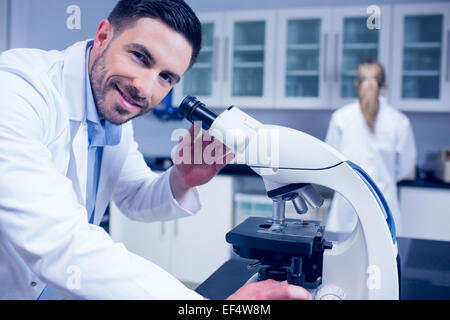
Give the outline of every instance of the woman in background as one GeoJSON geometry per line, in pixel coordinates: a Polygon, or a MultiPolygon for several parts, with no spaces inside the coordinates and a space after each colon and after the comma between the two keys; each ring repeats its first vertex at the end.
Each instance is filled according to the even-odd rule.
{"type": "MultiPolygon", "coordinates": [[[[415,167],[416,149],[413,133],[409,120],[405,115],[388,105],[383,97],[380,97],[380,91],[386,86],[384,69],[377,60],[367,60],[359,65],[355,84],[358,94],[358,100],[335,111],[331,118],[326,138],[326,142],[342,153],[351,161],[363,168],[375,182],[385,197],[393,216],[397,231],[401,228],[400,213],[397,195],[397,183],[409,175],[415,167]]],[[[327,231],[343,233],[347,234],[353,231],[357,222],[357,217],[354,210],[340,194],[335,193],[332,203],[326,227],[327,231]]]]}

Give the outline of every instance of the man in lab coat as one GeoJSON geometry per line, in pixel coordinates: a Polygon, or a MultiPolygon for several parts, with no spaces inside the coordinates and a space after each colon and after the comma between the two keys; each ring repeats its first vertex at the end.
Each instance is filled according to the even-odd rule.
{"type": "MultiPolygon", "coordinates": [[[[192,10],[181,0],[121,0],[107,19],[101,21],[94,40],[76,43],[64,51],[44,51],[29,49],[18,49],[5,52],[0,58],[0,299],[199,299],[204,298],[185,287],[171,275],[152,263],[130,252],[120,243],[114,243],[106,232],[98,226],[110,199],[130,218],[141,221],[167,220],[195,214],[200,209],[199,197],[195,187],[211,180],[230,159],[222,154],[213,165],[177,164],[159,177],[147,167],[134,139],[131,119],[149,112],[162,100],[195,61],[200,49],[201,38],[199,22],[192,10]]],[[[244,286],[229,298],[300,299],[309,298],[308,292],[302,288],[274,281],[265,281],[244,286]]],[[[193,128],[178,147],[192,146],[193,128]]]]}

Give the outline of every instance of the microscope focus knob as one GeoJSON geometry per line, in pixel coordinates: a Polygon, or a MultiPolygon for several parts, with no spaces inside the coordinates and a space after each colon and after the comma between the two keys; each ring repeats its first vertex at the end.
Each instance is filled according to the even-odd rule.
{"type": "Polygon", "coordinates": [[[315,300],[341,300],[345,299],[345,293],[341,288],[334,285],[328,285],[319,289],[315,296],[315,300]]]}

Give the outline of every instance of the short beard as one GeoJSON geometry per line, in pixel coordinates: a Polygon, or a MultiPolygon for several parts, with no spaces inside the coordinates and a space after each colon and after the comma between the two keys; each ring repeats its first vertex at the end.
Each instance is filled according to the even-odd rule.
{"type": "MultiPolygon", "coordinates": [[[[104,51],[95,61],[92,66],[91,72],[89,74],[92,90],[99,118],[103,120],[103,119],[117,125],[121,125],[143,114],[145,114],[148,109],[146,101],[142,103],[143,108],[140,113],[124,121],[122,117],[115,116],[114,111],[118,113],[121,116],[125,116],[130,113],[119,106],[113,108],[115,110],[109,110],[106,104],[106,97],[108,90],[115,90],[117,83],[121,84],[121,88],[127,88],[127,92],[131,93],[131,97],[134,98],[137,96],[136,89],[132,88],[126,84],[118,77],[112,77],[106,84],[105,81],[107,68],[106,67],[106,54],[109,49],[109,44],[104,51]]],[[[135,101],[141,101],[136,98],[135,101]]]]}

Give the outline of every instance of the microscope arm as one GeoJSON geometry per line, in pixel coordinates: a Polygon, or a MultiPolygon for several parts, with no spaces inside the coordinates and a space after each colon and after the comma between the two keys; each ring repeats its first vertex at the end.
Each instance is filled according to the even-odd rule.
{"type": "Polygon", "coordinates": [[[322,185],[330,188],[338,192],[352,204],[358,216],[358,224],[351,237],[342,242],[333,243],[333,248],[324,252],[323,286],[331,286],[340,288],[346,294],[345,299],[398,299],[398,280],[396,260],[397,250],[395,243],[395,228],[391,225],[394,233],[391,234],[387,221],[380,206],[379,201],[375,195],[376,191],[372,189],[370,183],[364,181],[360,175],[349,162],[344,162],[336,166],[321,170],[305,170],[279,169],[276,175],[265,175],[263,178],[266,184],[280,183],[295,183],[300,182],[322,185]],[[370,286],[370,281],[375,281],[374,285],[370,286]]]}
{"type": "MultiPolygon", "coordinates": [[[[352,235],[343,242],[333,243],[333,249],[325,251],[324,256],[323,283],[325,287],[336,287],[346,294],[346,298],[355,299],[398,299],[398,277],[396,260],[397,252],[395,225],[389,208],[383,195],[368,174],[354,163],[346,160],[344,156],[320,140],[301,132],[283,127],[268,126],[264,129],[279,134],[279,143],[276,147],[279,153],[276,166],[263,166],[249,163],[253,170],[261,176],[268,191],[276,189],[290,184],[315,184],[327,187],[341,194],[353,207],[358,217],[358,224],[352,235]],[[299,146],[294,150],[300,150],[305,152],[293,152],[293,146],[299,146]],[[365,288],[361,290],[361,283],[365,284],[365,288]]],[[[262,125],[257,131],[262,131],[266,126],[262,125]]],[[[249,149],[255,141],[249,143],[249,149]]]]}

